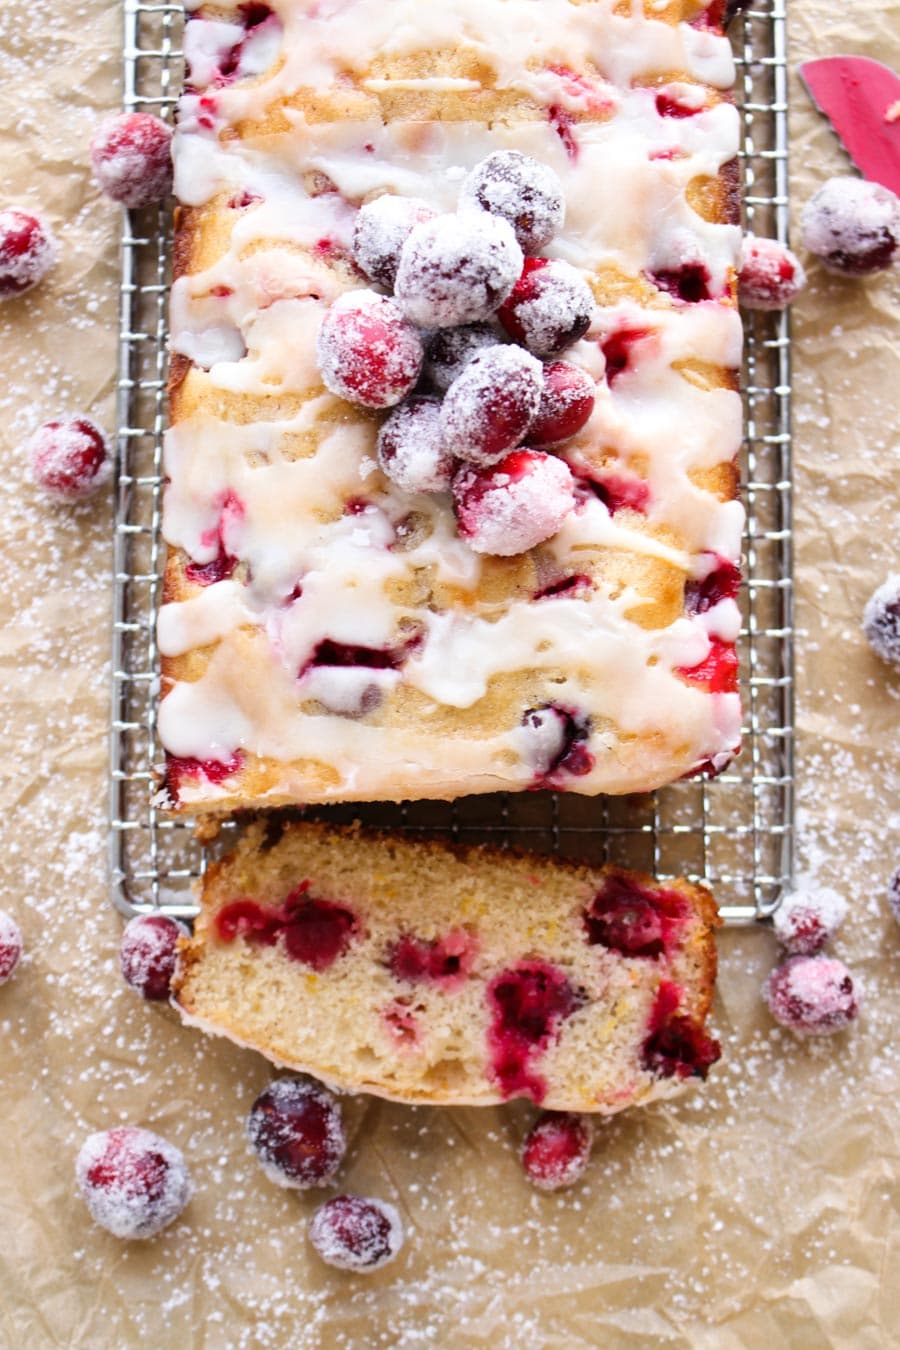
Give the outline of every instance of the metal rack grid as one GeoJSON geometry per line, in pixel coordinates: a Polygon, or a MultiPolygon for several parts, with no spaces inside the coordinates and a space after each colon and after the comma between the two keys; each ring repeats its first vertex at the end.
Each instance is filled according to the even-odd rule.
{"type": "MultiPolygon", "coordinates": [[[[747,516],[740,650],[745,714],[743,754],[715,781],[695,780],[640,797],[594,799],[542,792],[466,798],[450,803],[334,807],[315,812],[331,819],[355,818],[408,831],[429,830],[477,842],[490,840],[597,861],[606,859],[664,876],[680,874],[708,882],[716,892],[725,922],[744,925],[772,913],[791,878],[793,846],[793,671],[790,384],[790,342],[787,316],[748,314],[743,385],[746,433],[742,477],[747,516]]],[[[159,681],[155,629],[165,549],[160,538],[162,440],[166,414],[166,299],[171,250],[170,215],[163,209],[124,216],[119,361],[110,807],[112,900],[125,915],[156,908],[183,917],[195,913],[191,883],[206,870],[210,848],[196,840],[190,823],[163,819],[152,805],[154,766],[163,759],[154,733],[159,681]]],[[[744,120],[740,165],[747,228],[787,241],[787,101],[784,0],[765,0],[735,20],[730,31],[738,63],[737,100],[744,120]]],[[[124,106],[171,117],[180,82],[182,4],[124,0],[124,106]]],[[[226,827],[214,847],[220,848],[234,827],[226,827]]]]}

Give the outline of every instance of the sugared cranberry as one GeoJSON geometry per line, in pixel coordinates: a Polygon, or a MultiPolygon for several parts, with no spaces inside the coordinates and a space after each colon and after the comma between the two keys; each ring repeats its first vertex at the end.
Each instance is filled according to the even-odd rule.
{"type": "Polygon", "coordinates": [[[659,290],[670,294],[682,303],[698,303],[713,298],[710,288],[711,278],[707,267],[702,262],[686,262],[677,267],[655,270],[650,274],[650,278],[659,290]]]}
{"type": "Polygon", "coordinates": [[[23,294],[42,281],[57,262],[58,247],[52,232],[40,216],[17,208],[8,208],[0,211],[0,301],[23,294]]]}
{"type": "Polygon", "coordinates": [[[328,1184],[336,1174],[346,1153],[347,1143],[340,1106],[336,1098],[322,1086],[309,1079],[279,1078],[270,1083],[253,1104],[247,1120],[248,1138],[267,1177],[278,1185],[299,1189],[328,1184]]]}
{"type": "Polygon", "coordinates": [[[850,176],[831,178],[819,189],[804,207],[801,217],[801,236],[804,247],[819,258],[828,270],[847,275],[864,275],[886,269],[892,264],[900,242],[900,199],[885,186],[859,178],[850,176]]]}
{"type": "Polygon", "coordinates": [[[523,271],[509,297],[498,311],[498,317],[511,337],[539,357],[549,357],[557,354],[583,336],[590,326],[595,312],[595,301],[589,286],[581,273],[569,264],[560,260],[530,257],[525,260],[523,271]]]}
{"type": "Polygon", "coordinates": [[[441,428],[440,405],[438,399],[420,396],[410,398],[393,411],[381,427],[377,443],[377,455],[381,468],[390,480],[407,493],[435,493],[449,490],[458,463],[444,444],[441,428]]]}
{"type": "Polygon", "coordinates": [[[824,886],[814,889],[798,889],[785,896],[773,917],[773,928],[778,942],[792,955],[810,956],[818,953],[833,936],[845,919],[848,909],[847,901],[837,892],[824,886]]]}
{"type": "Polygon", "coordinates": [[[201,760],[196,758],[168,756],[166,763],[166,786],[173,801],[177,804],[183,784],[205,781],[215,785],[222,783],[239,772],[244,762],[242,752],[238,751],[226,760],[201,760]]]}
{"type": "Polygon", "coordinates": [[[326,1202],[313,1214],[309,1227],[309,1238],[315,1250],[325,1263],[339,1269],[362,1273],[374,1272],[396,1258],[404,1244],[404,1231],[399,1213],[394,1206],[384,1201],[352,1195],[341,1195],[326,1202]]]}
{"type": "Polygon", "coordinates": [[[499,344],[502,340],[490,325],[483,323],[441,330],[434,334],[427,345],[424,372],[435,388],[442,393],[446,392],[473,358],[485,349],[499,344]]]}
{"type": "Polygon", "coordinates": [[[582,1178],[588,1167],[593,1139],[593,1127],[588,1118],[570,1113],[547,1112],[537,1120],[525,1138],[521,1152],[522,1164],[528,1180],[539,1190],[550,1192],[571,1186],[582,1178]]]}
{"type": "Polygon", "coordinates": [[[0,910],[0,985],[4,984],[14,973],[22,957],[24,949],[24,942],[21,930],[17,922],[6,911],[0,910]]]}
{"type": "Polygon", "coordinates": [[[687,908],[684,900],[674,891],[648,889],[631,877],[613,871],[604,880],[601,890],[597,893],[584,913],[584,924],[587,941],[593,945],[601,945],[630,957],[656,958],[665,952],[675,931],[687,908]]]}
{"type": "Polygon", "coordinates": [[[395,287],[397,301],[408,318],[420,326],[432,328],[447,328],[489,319],[510,293],[521,270],[523,256],[512,229],[504,219],[484,213],[470,213],[441,216],[414,227],[402,250],[395,287]]]}
{"type": "Polygon", "coordinates": [[[540,961],[524,961],[496,976],[488,987],[488,1001],[491,1012],[491,1021],[488,1031],[488,1044],[491,1055],[491,1071],[504,1097],[527,1096],[539,1103],[543,1098],[547,1089],[543,1079],[533,1071],[532,1060],[544,1051],[556,1035],[563,1020],[572,1015],[581,1004],[582,999],[562,970],[540,961]]]}
{"type": "Polygon", "coordinates": [[[635,360],[634,348],[654,335],[653,330],[641,328],[622,328],[611,333],[601,341],[600,346],[605,358],[607,382],[611,389],[619,376],[634,368],[635,360]]]}
{"type": "Polygon", "coordinates": [[[710,693],[734,693],[738,691],[739,671],[739,661],[734,644],[725,642],[717,638],[711,638],[709,652],[705,659],[693,667],[678,667],[675,672],[690,682],[706,688],[710,693]]]}
{"type": "Polygon", "coordinates": [[[392,300],[371,290],[349,291],[339,297],[324,316],[317,341],[317,355],[324,383],[331,392],[353,403],[372,408],[387,408],[400,403],[418,379],[424,355],[421,336],[392,300]]]}
{"type": "Polygon", "coordinates": [[[642,1062],[645,1068],[660,1077],[675,1077],[682,1079],[693,1077],[705,1078],[710,1067],[720,1058],[721,1048],[718,1042],[688,1016],[677,1011],[680,1001],[679,986],[664,980],[660,986],[650,1018],[648,1035],[642,1047],[642,1062]]]}
{"type": "Polygon", "coordinates": [[[567,464],[562,460],[539,451],[515,450],[492,469],[463,468],[453,481],[454,504],[459,532],[475,552],[499,556],[512,556],[526,551],[556,534],[575,506],[574,484],[567,464]]]}
{"type": "Polygon", "coordinates": [[[546,448],[558,445],[572,437],[585,426],[590,418],[595,402],[595,383],[585,370],[568,362],[554,361],[544,367],[544,383],[538,413],[528,432],[528,443],[537,448],[546,448]]]}
{"type": "Polygon", "coordinates": [[[887,890],[887,898],[889,907],[896,921],[900,924],[900,866],[892,874],[889,880],[887,890]]]}
{"type": "Polygon", "coordinates": [[[565,218],[565,201],[559,179],[548,167],[517,151],[496,151],[475,167],[463,182],[460,194],[460,206],[474,206],[506,220],[514,230],[518,243],[525,254],[536,253],[546,246],[562,226],[565,218]]]}
{"type": "Polygon", "coordinates": [[[281,905],[267,905],[248,899],[237,900],[226,905],[215,915],[215,929],[220,940],[227,943],[241,937],[264,946],[273,946],[282,938],[287,955],[319,972],[328,969],[347,949],[359,930],[358,919],[348,907],[308,895],[310,882],[304,882],[288,895],[281,905]]]}
{"type": "Polygon", "coordinates": [[[685,608],[688,613],[696,615],[707,612],[724,599],[736,599],[740,588],[741,576],[739,568],[726,560],[719,560],[716,555],[711,554],[706,557],[712,559],[713,565],[703,578],[690,578],[685,585],[685,608]]]}
{"type": "Polygon", "coordinates": [[[160,202],[171,192],[173,173],[171,154],[172,130],[159,118],[147,113],[125,113],[109,119],[98,128],[90,142],[90,157],[95,178],[104,193],[113,200],[129,208],[138,209],[160,202]]]}
{"type": "Polygon", "coordinates": [[[863,632],[874,653],[889,664],[900,666],[900,574],[891,576],[873,592],[865,607],[863,615],[863,632]]]}
{"type": "Polygon", "coordinates": [[[464,983],[474,963],[477,952],[477,942],[466,930],[457,930],[435,940],[425,940],[406,933],[394,943],[388,954],[388,967],[395,979],[412,983],[427,982],[437,983],[448,989],[458,988],[464,983]]]}
{"type": "Polygon", "coordinates": [[[781,310],[790,305],[806,284],[805,272],[796,255],[775,240],[747,235],[743,241],[738,280],[739,303],[745,308],[764,311],[781,310]]]}
{"type": "Polygon", "coordinates": [[[112,472],[112,465],[106,441],[100,429],[88,418],[80,417],[67,421],[51,421],[38,428],[25,445],[33,481],[50,496],[62,502],[71,503],[87,499],[108,482],[112,472]]]}
{"type": "Polygon", "coordinates": [[[353,238],[353,257],[359,267],[373,282],[393,291],[401,251],[413,228],[417,225],[434,218],[438,214],[428,203],[417,198],[406,198],[391,194],[385,194],[363,205],[356,216],[353,238]]]}
{"type": "Polygon", "coordinates": [[[190,1199],[193,1188],[182,1153],[172,1144],[147,1129],[125,1126],[90,1135],[82,1146],[76,1162],[76,1176],[79,1188],[93,1219],[112,1234],[122,1239],[143,1239],[154,1237],[177,1218],[190,1199]]]}
{"type": "Polygon", "coordinates": [[[535,773],[533,787],[538,788],[564,788],[566,777],[586,775],[594,768],[595,757],[588,747],[592,726],[589,718],[557,705],[546,705],[528,710],[523,719],[523,726],[526,737],[527,754],[535,773]]]}
{"type": "Polygon", "coordinates": [[[179,938],[188,935],[188,929],[174,918],[161,914],[144,914],[133,917],[126,925],[121,938],[119,953],[120,971],[127,985],[147,1001],[168,1000],[171,980],[176,966],[176,946],[179,938]]]}
{"type": "Polygon", "coordinates": [[[512,346],[494,346],[480,353],[469,362],[447,392],[441,410],[441,425],[445,446],[459,459],[485,468],[495,463],[522,441],[539,411],[543,385],[543,368],[535,358],[521,348],[512,346]]]}
{"type": "Polygon", "coordinates": [[[763,996],[774,1019],[781,1025],[801,1036],[831,1034],[847,1028],[858,1015],[860,1003],[859,991],[848,968],[839,960],[822,956],[792,956],[770,974],[763,988],[763,996]]]}

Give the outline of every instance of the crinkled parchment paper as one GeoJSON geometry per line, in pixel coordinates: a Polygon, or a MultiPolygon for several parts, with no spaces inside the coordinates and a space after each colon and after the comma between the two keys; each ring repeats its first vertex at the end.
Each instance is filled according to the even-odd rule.
{"type": "MultiPolygon", "coordinates": [[[[4,1347],[511,1346],[881,1347],[897,1343],[900,1303],[896,1178],[898,1143],[896,1008],[900,933],[883,903],[887,875],[897,864],[899,679],[869,653],[858,630],[863,602],[890,569],[898,570],[897,325],[899,272],[860,284],[831,279],[813,265],[810,288],[795,308],[799,668],[800,865],[805,874],[846,891],[853,909],[836,949],[865,982],[866,1008],[857,1030],[819,1044],[801,1044],[771,1024],[757,993],[776,951],[767,931],[724,933],[717,1021],[726,1055],[704,1091],[601,1127],[590,1178],[574,1192],[540,1197],[522,1183],[515,1148],[529,1114],[525,1109],[436,1111],[350,1101],[352,1151],[342,1184],[398,1202],[412,1238],[400,1261],[366,1281],[324,1269],[305,1244],[305,1218],[321,1197],[286,1194],[265,1182],[243,1142],[242,1117],[270,1074],[262,1059],[182,1030],[168,1010],[149,1010],[120,984],[114,962],[120,922],[107,904],[104,830],[111,552],[109,503],[54,510],[26,483],[19,445],[34,425],[61,412],[87,410],[110,426],[114,383],[117,213],[89,183],[84,148],[100,112],[116,104],[120,7],[111,0],[5,0],[0,7],[0,199],[43,206],[63,238],[63,263],[47,286],[0,311],[0,512],[3,626],[0,641],[0,788],[4,827],[0,903],[21,918],[30,955],[0,996],[0,1342],[4,1347]],[[85,1132],[128,1120],[158,1129],[186,1151],[198,1191],[183,1219],[155,1243],[124,1245],[92,1226],[73,1186],[73,1160],[85,1132]]],[[[900,64],[895,7],[790,0],[791,61],[847,50],[900,64]]],[[[792,160],[795,204],[847,161],[793,77],[792,160]]]]}

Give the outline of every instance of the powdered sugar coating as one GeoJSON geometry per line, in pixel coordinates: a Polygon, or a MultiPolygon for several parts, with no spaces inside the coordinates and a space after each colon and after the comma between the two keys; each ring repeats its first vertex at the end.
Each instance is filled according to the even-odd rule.
{"type": "Polygon", "coordinates": [[[440,330],[432,336],[427,345],[423,372],[437,391],[446,392],[468,363],[483,350],[500,344],[502,339],[488,323],[479,323],[453,328],[440,330]]]}
{"type": "Polygon", "coordinates": [[[317,358],[324,383],[331,392],[356,404],[371,408],[386,408],[399,404],[417,381],[424,356],[422,337],[392,300],[369,289],[344,292],[324,314],[317,340],[317,358]]]}
{"type": "Polygon", "coordinates": [[[267,1178],[279,1186],[298,1189],[327,1185],[335,1176],[345,1156],[347,1142],[340,1105],[336,1097],[313,1079],[282,1078],[273,1080],[253,1104],[246,1125],[248,1139],[267,1178]]]}
{"type": "Polygon", "coordinates": [[[90,141],[90,159],[95,178],[105,195],[128,208],[137,209],[162,201],[172,191],[173,171],[171,152],[172,132],[166,123],[152,114],[131,112],[104,120],[90,141]]]}
{"type": "Polygon", "coordinates": [[[557,354],[583,336],[590,326],[595,310],[593,294],[583,274],[566,262],[554,259],[528,258],[511,294],[499,311],[498,317],[511,337],[539,357],[549,357],[557,354]]]}
{"type": "Polygon", "coordinates": [[[179,938],[188,935],[187,927],[172,917],[162,914],[135,915],[126,925],[122,935],[119,951],[120,970],[125,983],[147,1001],[163,1001],[168,999],[171,980],[176,967],[176,945],[179,938]]]}
{"type": "Polygon", "coordinates": [[[738,281],[739,302],[745,308],[764,311],[784,310],[807,284],[805,270],[795,254],[776,240],[748,235],[743,240],[738,281]]]}
{"type": "Polygon", "coordinates": [[[413,228],[417,225],[434,218],[437,214],[436,210],[422,199],[401,197],[394,194],[385,194],[361,206],[356,218],[353,235],[353,257],[357,264],[372,281],[391,291],[394,287],[401,251],[413,228]]]}
{"type": "Polygon", "coordinates": [[[888,903],[894,918],[900,925],[900,866],[892,874],[889,880],[887,890],[887,897],[888,903]]]}
{"type": "Polygon", "coordinates": [[[773,916],[773,928],[778,942],[792,955],[813,955],[820,951],[833,936],[845,919],[848,911],[847,901],[839,892],[827,887],[796,889],[784,898],[773,916]]]}
{"type": "Polygon", "coordinates": [[[93,495],[108,482],[112,474],[112,461],[103,432],[88,417],[79,417],[65,421],[51,421],[36,429],[23,448],[27,457],[33,482],[54,499],[68,503],[78,502],[93,495]]]}
{"type": "Polygon", "coordinates": [[[420,396],[408,399],[391,414],[381,427],[377,443],[378,460],[383,472],[402,490],[412,494],[448,491],[458,464],[444,443],[441,429],[440,402],[434,398],[420,396]]]}
{"type": "Polygon", "coordinates": [[[156,1236],[177,1218],[191,1198],[193,1186],[181,1151],[163,1138],[144,1128],[123,1126],[90,1135],[83,1144],[76,1160],[77,1183],[93,1219],[115,1236],[125,1239],[144,1239],[156,1236]]]}
{"type": "Polygon", "coordinates": [[[454,478],[453,491],[459,532],[476,552],[499,556],[512,556],[526,551],[556,534],[575,506],[574,484],[568,465],[561,459],[534,450],[517,450],[508,455],[492,469],[482,470],[466,467],[454,478]]]}
{"type": "Polygon", "coordinates": [[[596,394],[594,381],[584,369],[567,362],[557,361],[545,365],[543,372],[544,381],[538,413],[528,433],[529,444],[537,448],[545,448],[560,444],[574,435],[586,425],[594,408],[596,394]]]}
{"type": "Polygon", "coordinates": [[[55,237],[43,218],[32,212],[11,207],[0,211],[0,301],[21,295],[40,283],[57,262],[59,250],[55,237]]]}
{"type": "Polygon", "coordinates": [[[840,960],[822,956],[792,956],[770,974],[763,988],[763,996],[774,1019],[783,1026],[801,1036],[831,1034],[845,1029],[859,1015],[860,991],[849,970],[840,960]]]}
{"type": "Polygon", "coordinates": [[[527,1178],[538,1190],[549,1192],[567,1188],[583,1178],[589,1164],[593,1137],[593,1126],[588,1118],[571,1113],[547,1113],[541,1116],[534,1124],[524,1140],[521,1151],[522,1164],[527,1178]]]}
{"type": "Polygon", "coordinates": [[[863,630],[866,638],[876,655],[889,664],[900,666],[900,574],[892,574],[875,590],[868,600],[863,613],[863,630]]]}
{"type": "Polygon", "coordinates": [[[441,411],[441,426],[445,444],[451,453],[468,463],[488,468],[523,440],[539,410],[544,381],[542,364],[520,347],[499,345],[488,349],[471,360],[447,392],[441,411]]]}
{"type": "Polygon", "coordinates": [[[460,194],[460,207],[472,206],[503,218],[510,224],[524,253],[537,253],[550,242],[565,221],[565,202],[559,178],[548,167],[536,160],[517,151],[495,151],[474,168],[463,182],[460,194]]]}
{"type": "Polygon", "coordinates": [[[8,912],[0,909],[0,985],[4,984],[12,975],[20,962],[24,949],[24,939],[19,925],[8,912]]]}
{"type": "Polygon", "coordinates": [[[900,241],[900,200],[887,187],[856,177],[848,176],[830,178],[805,205],[801,217],[801,232],[803,245],[819,258],[827,269],[841,274],[862,275],[886,269],[892,264],[900,241]]]}
{"type": "Polygon", "coordinates": [[[404,1244],[404,1230],[398,1210],[388,1202],[348,1194],[335,1197],[324,1204],[313,1214],[308,1230],[311,1243],[323,1261],[336,1268],[361,1273],[374,1272],[396,1258],[404,1244]]]}
{"type": "Polygon", "coordinates": [[[484,213],[442,215],[415,227],[403,247],[395,283],[395,297],[407,317],[422,327],[447,328],[489,319],[511,292],[522,268],[523,255],[510,225],[503,219],[484,213]]]}

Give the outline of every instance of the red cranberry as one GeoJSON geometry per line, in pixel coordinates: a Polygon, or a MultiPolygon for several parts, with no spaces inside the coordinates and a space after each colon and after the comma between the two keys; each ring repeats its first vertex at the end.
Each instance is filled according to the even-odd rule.
{"type": "Polygon", "coordinates": [[[524,1140],[521,1156],[525,1173],[529,1181],[538,1189],[549,1192],[566,1188],[581,1180],[589,1164],[593,1137],[593,1126],[586,1117],[568,1113],[546,1112],[536,1121],[524,1140]]]}
{"type": "Polygon", "coordinates": [[[667,951],[674,931],[685,915],[686,903],[675,891],[651,890],[643,886],[633,877],[614,872],[605,877],[602,888],[593,899],[583,916],[587,941],[593,945],[602,945],[625,956],[655,958],[667,951]]]}
{"type": "Polygon", "coordinates": [[[501,339],[491,326],[485,323],[440,330],[433,335],[426,349],[424,372],[435,388],[442,393],[446,392],[473,358],[488,347],[499,345],[501,339]]]}
{"type": "Polygon", "coordinates": [[[900,574],[891,576],[873,592],[865,607],[863,615],[863,632],[876,655],[889,664],[900,666],[900,574]]]}
{"type": "Polygon", "coordinates": [[[496,462],[522,441],[538,412],[543,388],[543,368],[537,360],[519,347],[496,346],[483,351],[469,362],[447,392],[441,411],[441,425],[445,444],[451,453],[467,462],[486,467],[496,462]]]}
{"type": "Polygon", "coordinates": [[[20,962],[24,949],[24,942],[21,930],[17,922],[6,911],[0,910],[0,985],[4,984],[12,975],[20,962]]]}
{"type": "Polygon", "coordinates": [[[415,227],[403,247],[395,284],[397,301],[408,318],[422,327],[447,328],[489,319],[510,293],[522,268],[522,254],[512,229],[505,220],[485,213],[470,213],[462,215],[443,215],[415,227]]]}
{"type": "Polygon", "coordinates": [[[661,91],[656,95],[655,102],[656,111],[660,117],[666,117],[676,119],[683,119],[691,117],[705,111],[705,105],[702,101],[695,106],[687,104],[665,91],[661,91]]]}
{"type": "Polygon", "coordinates": [[[353,256],[358,266],[373,282],[393,291],[401,250],[414,227],[435,217],[437,213],[428,203],[419,199],[386,194],[363,205],[357,214],[353,237],[353,256]]]}
{"type": "Polygon", "coordinates": [[[553,104],[548,107],[547,112],[548,119],[564,147],[567,157],[571,162],[575,162],[579,154],[579,148],[577,139],[573,130],[574,122],[572,115],[559,105],[553,104]]]}
{"type": "Polygon", "coordinates": [[[613,332],[601,340],[600,345],[605,358],[607,383],[611,389],[615,382],[623,373],[633,370],[636,363],[636,355],[633,350],[639,344],[654,336],[653,330],[640,328],[623,328],[613,332]]]}
{"type": "Polygon", "coordinates": [[[215,916],[216,932],[221,941],[228,943],[240,936],[264,946],[274,946],[282,937],[287,955],[319,972],[328,969],[347,949],[359,930],[358,920],[351,910],[346,907],[308,896],[309,882],[304,882],[289,894],[281,905],[266,905],[246,898],[226,904],[215,916]]]}
{"type": "Polygon", "coordinates": [[[86,499],[106,484],[112,474],[112,464],[105,439],[99,428],[87,418],[82,417],[66,421],[51,421],[37,429],[24,447],[29,459],[31,474],[35,484],[57,500],[70,503],[86,499]]]}
{"type": "Polygon", "coordinates": [[[417,633],[411,637],[400,642],[396,646],[383,648],[372,648],[339,642],[326,638],[318,643],[312,655],[300,672],[301,677],[311,667],[362,667],[374,669],[400,669],[411,652],[420,645],[421,635],[417,633]]]}
{"type": "Polygon", "coordinates": [[[278,1185],[300,1189],[328,1184],[336,1174],[346,1153],[347,1143],[340,1107],[336,1098],[322,1086],[308,1079],[280,1078],[273,1081],[254,1102],[247,1120],[248,1138],[267,1177],[278,1185]]]}
{"type": "Polygon", "coordinates": [[[707,268],[702,262],[686,262],[677,267],[652,271],[650,277],[659,290],[670,294],[681,303],[698,303],[713,298],[710,288],[711,278],[707,268]]]}
{"type": "Polygon", "coordinates": [[[573,988],[562,970],[540,961],[522,961],[516,967],[503,971],[492,980],[487,991],[491,1017],[488,1036],[492,1073],[504,1098],[525,1095],[540,1103],[546,1092],[546,1083],[531,1068],[533,1058],[543,1052],[557,1033],[561,1023],[581,1006],[582,996],[573,988]]]}
{"type": "Polygon", "coordinates": [[[558,260],[531,257],[525,260],[523,271],[509,297],[498,312],[499,319],[512,338],[540,357],[554,356],[583,336],[589,328],[595,312],[594,296],[583,275],[568,263],[558,260]]]}
{"type": "Polygon", "coordinates": [[[819,189],[804,207],[801,217],[801,236],[804,247],[820,259],[829,271],[850,275],[863,275],[886,269],[892,264],[900,242],[900,201],[894,193],[880,184],[849,176],[831,178],[819,189]]]}
{"type": "Polygon", "coordinates": [[[535,770],[534,788],[564,788],[568,777],[587,775],[595,766],[595,757],[588,747],[592,726],[590,718],[578,715],[571,710],[554,705],[546,705],[529,710],[524,716],[523,723],[527,737],[527,754],[535,770]]]}
{"type": "Polygon", "coordinates": [[[774,1019],[781,1025],[801,1036],[831,1034],[845,1029],[858,1016],[860,1001],[859,990],[846,966],[839,960],[822,956],[792,956],[770,974],[763,989],[763,996],[774,1019]]]}
{"type": "Polygon", "coordinates": [[[225,761],[211,759],[207,760],[185,757],[168,756],[166,764],[166,787],[174,803],[178,803],[183,784],[204,781],[218,785],[241,771],[243,764],[243,754],[238,751],[225,761]]]}
{"type": "Polygon", "coordinates": [[[22,294],[41,282],[57,262],[58,246],[49,228],[40,216],[16,208],[8,208],[0,211],[0,301],[22,294]]]}
{"type": "Polygon", "coordinates": [[[739,669],[739,662],[734,644],[724,642],[717,638],[711,638],[709,654],[703,661],[692,667],[676,667],[676,672],[690,682],[704,687],[711,693],[734,693],[738,691],[739,669]]]}
{"type": "Polygon", "coordinates": [[[171,980],[176,966],[176,945],[179,938],[188,935],[187,927],[171,917],[161,914],[144,914],[133,917],[126,925],[122,935],[119,952],[120,968],[124,981],[147,1001],[160,1001],[168,999],[171,980]]]}
{"type": "Polygon", "coordinates": [[[847,901],[837,891],[822,887],[808,890],[797,890],[785,896],[773,917],[773,928],[778,942],[792,955],[812,956],[822,949],[842,924],[848,911],[847,901]]]}
{"type": "Polygon", "coordinates": [[[743,241],[738,280],[739,301],[744,308],[767,311],[784,309],[793,301],[806,284],[805,270],[792,252],[775,240],[747,235],[743,241]]]}
{"type": "Polygon", "coordinates": [[[668,981],[662,981],[650,1018],[648,1034],[642,1048],[642,1064],[652,1073],[662,1078],[675,1077],[682,1079],[693,1077],[706,1078],[709,1068],[720,1058],[721,1048],[718,1042],[688,1016],[677,1011],[681,996],[678,986],[668,981]]]}
{"type": "Polygon", "coordinates": [[[400,403],[417,381],[425,352],[421,337],[393,301],[370,290],[345,292],[331,307],[324,316],[317,343],[318,360],[324,382],[331,392],[353,403],[372,408],[386,408],[400,403]]]}
{"type": "Polygon", "coordinates": [[[572,437],[588,423],[595,404],[595,383],[585,370],[568,362],[554,361],[544,367],[544,383],[538,413],[528,432],[529,444],[540,449],[558,445],[572,437]]]}
{"type": "Polygon", "coordinates": [[[712,567],[702,579],[689,579],[685,585],[685,608],[688,613],[696,615],[707,612],[724,599],[736,599],[740,588],[741,576],[739,568],[726,560],[720,560],[716,554],[709,554],[705,556],[712,561],[712,567]]]}
{"type": "Polygon", "coordinates": [[[459,532],[474,551],[495,556],[513,556],[526,551],[556,534],[575,506],[574,484],[567,464],[561,459],[534,450],[515,450],[492,469],[463,468],[453,481],[454,502],[459,532]]]}
{"type": "Polygon", "coordinates": [[[125,113],[109,119],[102,124],[91,139],[90,156],[94,175],[103,192],[113,200],[129,208],[138,209],[159,202],[170,194],[172,187],[171,130],[162,120],[148,113],[125,113]]]}
{"type": "Polygon", "coordinates": [[[896,868],[889,879],[887,890],[887,897],[889,906],[895,920],[900,924],[900,868],[896,868]]]}
{"type": "Polygon", "coordinates": [[[406,493],[435,493],[449,490],[457,463],[444,444],[441,429],[440,404],[437,399],[419,396],[410,398],[393,411],[381,427],[377,443],[378,459],[383,472],[406,493]]]}
{"type": "Polygon", "coordinates": [[[535,592],[533,597],[536,601],[561,597],[571,598],[579,593],[586,594],[591,592],[594,587],[593,579],[588,575],[581,573],[573,573],[548,583],[535,592]]]}
{"type": "Polygon", "coordinates": [[[362,1273],[374,1272],[396,1258],[404,1244],[404,1231],[399,1213],[394,1206],[384,1201],[352,1195],[340,1195],[326,1202],[313,1214],[309,1227],[309,1238],[314,1248],[325,1263],[339,1269],[362,1273]]]}
{"type": "Polygon", "coordinates": [[[449,989],[460,987],[469,975],[477,953],[477,944],[472,936],[464,930],[456,930],[439,939],[429,941],[406,934],[402,935],[391,948],[388,957],[388,966],[395,979],[415,983],[424,981],[440,984],[449,989]]]}
{"type": "Polygon", "coordinates": [[[117,1127],[89,1136],[80,1150],[76,1163],[77,1182],[93,1219],[115,1236],[125,1239],[142,1239],[154,1237],[177,1218],[190,1199],[193,1188],[182,1154],[175,1146],[148,1130],[134,1127],[117,1127]]]}
{"type": "Polygon", "coordinates": [[[650,498],[650,488],[648,482],[633,475],[604,473],[595,479],[588,479],[591,492],[604,504],[611,515],[621,510],[630,510],[640,513],[646,513],[650,498]]]}
{"type": "Polygon", "coordinates": [[[460,206],[472,205],[506,220],[513,229],[523,253],[536,253],[547,245],[562,226],[565,215],[565,202],[559,179],[547,166],[517,151],[496,151],[474,168],[464,180],[460,194],[460,206]]]}

